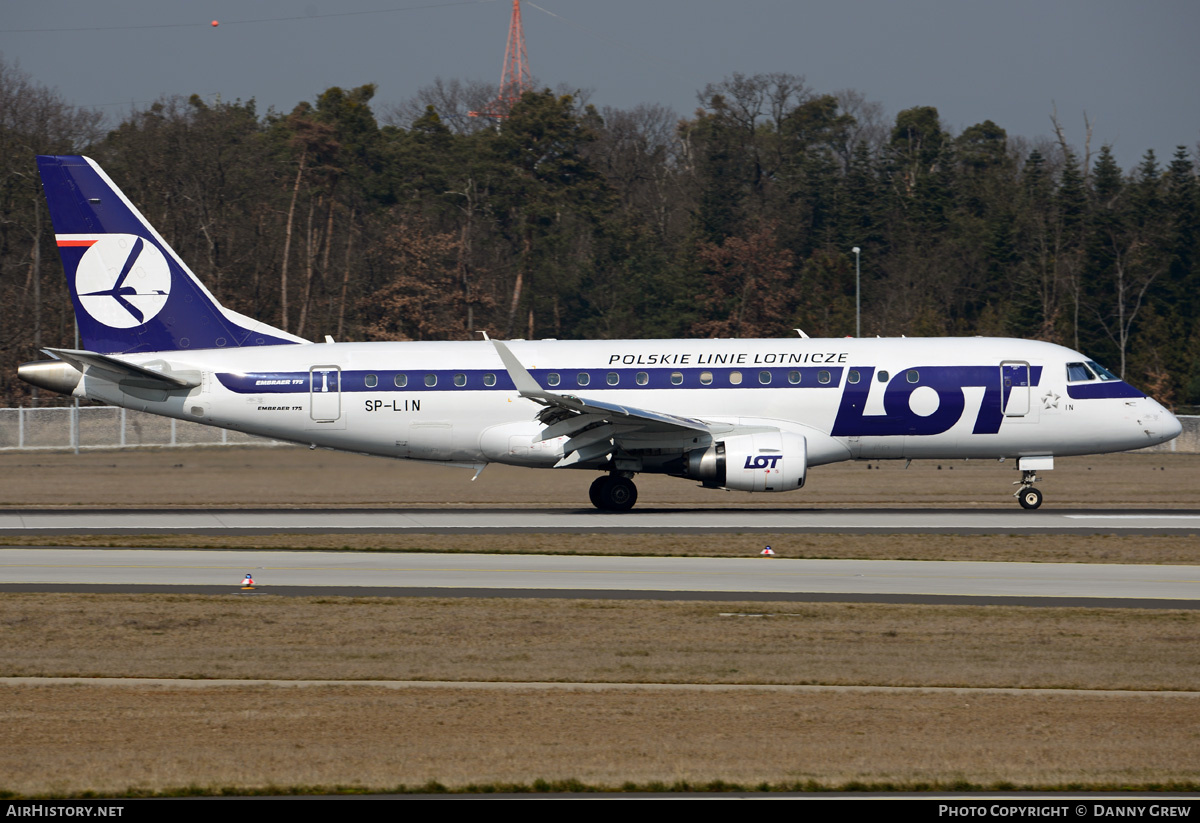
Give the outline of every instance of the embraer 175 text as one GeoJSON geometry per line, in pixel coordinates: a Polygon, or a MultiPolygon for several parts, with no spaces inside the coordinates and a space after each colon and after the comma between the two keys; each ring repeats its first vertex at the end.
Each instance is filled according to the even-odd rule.
{"type": "Polygon", "coordinates": [[[1053,468],[1054,457],[1135,449],[1168,441],[1182,431],[1179,421],[1159,404],[1080,353],[1050,343],[1009,339],[767,339],[539,341],[312,343],[222,307],[95,162],[80,156],[43,156],[38,163],[85,350],[46,349],[55,360],[23,364],[18,374],[32,384],[81,398],[314,446],[482,469],[488,463],[604,472],[591,486],[590,499],[600,510],[628,510],[636,502],[635,474],[646,471],[690,479],[709,488],[778,493],[802,487],[810,467],[854,459],[1013,458],[1022,475],[1016,497],[1029,510],[1042,504],[1035,472],[1053,468]]]}

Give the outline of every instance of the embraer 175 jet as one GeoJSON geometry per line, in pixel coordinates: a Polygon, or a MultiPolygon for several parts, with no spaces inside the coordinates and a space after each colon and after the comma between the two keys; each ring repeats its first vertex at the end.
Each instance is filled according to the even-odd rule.
{"type": "Polygon", "coordinates": [[[78,156],[41,156],[38,163],[85,350],[45,349],[54,360],[23,364],[19,376],[34,385],[104,403],[318,447],[480,468],[490,463],[603,472],[590,487],[591,502],[601,510],[628,511],[637,499],[633,476],[644,471],[690,479],[706,487],[754,492],[785,492],[803,487],[810,467],[856,459],[1013,458],[1021,474],[1016,497],[1027,510],[1042,504],[1036,472],[1052,469],[1054,457],[1135,449],[1169,441],[1182,427],[1170,412],[1087,357],[1056,344],[1010,339],[769,339],[405,342],[313,343],[224,308],[92,159],[78,156]]]}

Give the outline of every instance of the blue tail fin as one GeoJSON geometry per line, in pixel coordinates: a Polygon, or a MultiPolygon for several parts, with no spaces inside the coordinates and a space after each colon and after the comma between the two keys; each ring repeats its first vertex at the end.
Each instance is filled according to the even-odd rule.
{"type": "Polygon", "coordinates": [[[83,343],[87,350],[106,354],[269,345],[307,342],[300,338],[224,308],[92,159],[79,156],[38,156],[37,161],[83,343]]]}

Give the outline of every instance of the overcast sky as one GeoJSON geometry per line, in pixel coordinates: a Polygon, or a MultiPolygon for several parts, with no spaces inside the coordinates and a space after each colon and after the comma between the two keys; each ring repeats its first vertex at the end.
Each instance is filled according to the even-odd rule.
{"type": "MultiPolygon", "coordinates": [[[[1165,164],[1180,143],[1194,152],[1200,139],[1200,1],[1116,2],[1109,0],[844,0],[835,3],[774,0],[540,0],[522,5],[529,64],[543,85],[591,89],[593,103],[623,108],[657,102],[689,117],[697,106],[696,91],[733,73],[786,72],[804,76],[817,93],[852,88],[883,104],[889,120],[906,107],[933,105],[953,132],[990,118],[1014,136],[1036,138],[1052,134],[1050,116],[1055,107],[1072,143],[1083,146],[1085,113],[1094,125],[1093,148],[1109,143],[1127,171],[1151,147],[1165,164]]],[[[261,107],[284,111],[334,85],[378,84],[377,109],[407,98],[438,77],[499,82],[512,0],[186,0],[5,0],[0,17],[0,55],[77,105],[100,106],[114,118],[165,95],[219,95],[226,100],[255,98],[261,107]]]]}

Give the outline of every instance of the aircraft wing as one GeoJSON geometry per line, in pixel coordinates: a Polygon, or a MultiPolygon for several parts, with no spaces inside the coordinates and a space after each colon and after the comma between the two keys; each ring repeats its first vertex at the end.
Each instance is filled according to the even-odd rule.
{"type": "Polygon", "coordinates": [[[491,340],[520,395],[547,407],[538,414],[537,419],[548,426],[541,433],[542,441],[564,436],[571,437],[564,446],[564,456],[555,467],[563,467],[600,458],[621,448],[623,442],[637,441],[639,448],[653,448],[657,442],[675,442],[700,435],[716,435],[734,429],[728,424],[712,423],[695,419],[544,390],[502,341],[491,340]]]}

